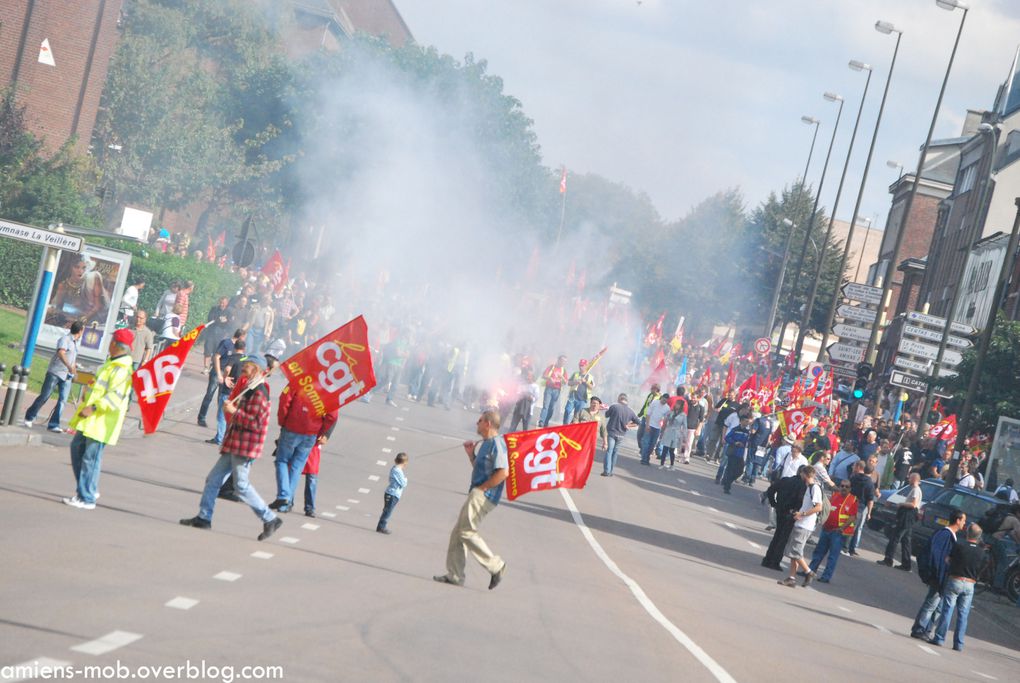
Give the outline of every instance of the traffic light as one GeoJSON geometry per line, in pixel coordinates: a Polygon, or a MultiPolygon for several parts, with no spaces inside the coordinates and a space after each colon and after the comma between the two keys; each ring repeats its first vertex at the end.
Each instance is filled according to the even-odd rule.
{"type": "Polygon", "coordinates": [[[872,366],[867,363],[859,363],[856,369],[857,376],[851,394],[851,398],[856,401],[863,399],[867,391],[868,383],[873,370],[872,366]]]}

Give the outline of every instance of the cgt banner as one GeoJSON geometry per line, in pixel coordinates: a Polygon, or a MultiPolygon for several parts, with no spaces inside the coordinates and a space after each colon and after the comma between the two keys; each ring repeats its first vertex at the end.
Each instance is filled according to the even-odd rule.
{"type": "Polygon", "coordinates": [[[370,391],[376,383],[367,333],[367,325],[363,316],[358,316],[286,360],[282,365],[282,370],[287,377],[291,390],[303,397],[319,417],[343,406],[370,391]]]}
{"type": "Polygon", "coordinates": [[[780,429],[783,436],[788,436],[796,440],[801,439],[810,423],[810,418],[815,409],[813,406],[806,408],[797,408],[784,410],[778,413],[778,417],[780,429]]]}
{"type": "Polygon", "coordinates": [[[190,331],[144,364],[134,373],[132,381],[133,387],[138,399],[142,419],[143,431],[147,435],[155,432],[162,418],[171,395],[178,381],[185,360],[195,341],[207,324],[202,324],[190,331]]]}
{"type": "Polygon", "coordinates": [[[598,422],[585,422],[508,434],[504,436],[508,448],[509,470],[506,489],[509,500],[514,500],[520,496],[533,491],[560,488],[584,488],[594,460],[598,422]]]}

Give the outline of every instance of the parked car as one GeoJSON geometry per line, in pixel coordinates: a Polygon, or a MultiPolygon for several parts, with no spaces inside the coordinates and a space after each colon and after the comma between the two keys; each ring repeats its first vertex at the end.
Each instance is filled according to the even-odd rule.
{"type": "Polygon", "coordinates": [[[912,551],[915,555],[926,546],[927,542],[938,528],[948,525],[950,512],[954,509],[959,509],[966,513],[968,522],[978,522],[986,532],[990,534],[989,519],[996,516],[1000,521],[1006,516],[1011,504],[988,493],[965,487],[955,486],[951,489],[944,489],[929,502],[924,507],[921,519],[913,528],[912,539],[912,551]]]}
{"type": "MultiPolygon", "coordinates": [[[[905,499],[906,494],[910,488],[909,484],[897,489],[887,489],[881,491],[881,497],[873,507],[872,514],[867,523],[868,528],[878,531],[885,531],[886,535],[890,535],[895,525],[897,508],[905,499]]],[[[922,490],[922,497],[921,510],[926,503],[934,499],[943,489],[943,480],[935,478],[922,480],[919,484],[922,490]]]]}

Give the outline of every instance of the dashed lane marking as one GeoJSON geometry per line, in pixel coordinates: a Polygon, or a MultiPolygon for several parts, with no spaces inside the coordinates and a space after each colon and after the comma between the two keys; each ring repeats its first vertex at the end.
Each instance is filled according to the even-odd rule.
{"type": "Polygon", "coordinates": [[[891,635],[891,631],[887,628],[881,625],[877,624],[873,624],[874,627],[878,630],[884,634],[889,635],[891,635]]]}
{"type": "Polygon", "coordinates": [[[337,509],[341,511],[347,511],[351,509],[347,506],[337,505],[336,508],[337,509]]]}
{"type": "Polygon", "coordinates": [[[852,610],[846,607],[841,605],[837,605],[837,608],[847,613],[852,613],[852,610]]]}
{"type": "Polygon", "coordinates": [[[330,512],[320,512],[321,516],[328,518],[335,518],[337,514],[330,512]]]}
{"type": "Polygon", "coordinates": [[[391,429],[393,431],[400,431],[400,428],[395,426],[392,426],[391,429]]]}
{"type": "MultiPolygon", "coordinates": [[[[690,492],[692,495],[700,497],[701,495],[698,491],[694,490],[690,490],[690,492]]],[[[718,512],[717,510],[714,511],[718,512]]]]}
{"type": "Polygon", "coordinates": [[[353,504],[359,504],[360,502],[360,500],[356,499],[347,499],[347,502],[353,504]]]}
{"type": "Polygon", "coordinates": [[[392,436],[388,436],[387,435],[386,440],[391,441],[395,441],[396,439],[396,437],[392,436]]]}
{"type": "Polygon", "coordinates": [[[313,531],[317,530],[321,527],[319,525],[311,523],[306,523],[301,525],[302,529],[313,531]]]}
{"type": "Polygon", "coordinates": [[[100,655],[105,654],[137,641],[144,637],[140,634],[116,630],[105,635],[98,639],[79,644],[71,647],[70,650],[92,655],[100,655]]]}
{"type": "Polygon", "coordinates": [[[381,449],[383,453],[392,453],[392,449],[390,448],[383,448],[381,449]]]}
{"type": "Polygon", "coordinates": [[[181,610],[188,610],[198,604],[198,600],[180,596],[178,596],[165,603],[164,606],[181,610]]]}
{"type": "Polygon", "coordinates": [[[383,460],[379,460],[375,462],[379,466],[386,466],[387,464],[387,462],[383,460]]]}
{"type": "Polygon", "coordinates": [[[368,494],[370,493],[370,489],[364,488],[359,488],[358,491],[359,494],[368,494]]]}
{"type": "Polygon", "coordinates": [[[254,551],[250,556],[254,558],[261,559],[271,559],[275,554],[263,551],[254,551]]]}
{"type": "Polygon", "coordinates": [[[402,407],[402,411],[407,412],[409,412],[410,409],[407,407],[402,407]]]}
{"type": "Polygon", "coordinates": [[[398,416],[395,419],[398,421],[404,421],[405,419],[405,418],[398,416]]]}
{"type": "Polygon", "coordinates": [[[39,673],[43,671],[51,672],[71,666],[71,662],[44,657],[40,657],[28,661],[4,667],[2,669],[10,669],[9,676],[0,675],[0,681],[7,683],[13,683],[38,678],[34,675],[22,676],[17,674],[24,673],[39,673]]]}
{"type": "Polygon", "coordinates": [[[987,674],[974,670],[972,670],[972,672],[988,680],[999,680],[995,677],[987,674]]]}
{"type": "Polygon", "coordinates": [[[371,481],[379,481],[381,478],[377,475],[369,475],[368,478],[371,481]]]}
{"type": "Polygon", "coordinates": [[[286,536],[279,538],[280,542],[292,545],[299,543],[300,539],[295,537],[286,536]]]}
{"type": "Polygon", "coordinates": [[[721,683],[735,683],[734,679],[709,655],[678,627],[666,618],[650,599],[637,582],[627,576],[609,556],[595,538],[584,522],[569,493],[564,489],[559,490],[575,523],[594,552],[610,571],[624,583],[648,614],[668,632],[685,648],[721,683]]]}
{"type": "Polygon", "coordinates": [[[752,541],[748,541],[749,545],[753,548],[756,549],[760,549],[761,547],[760,545],[752,541]]]}
{"type": "Polygon", "coordinates": [[[243,576],[240,574],[228,571],[221,571],[221,572],[213,576],[213,578],[219,580],[228,582],[232,582],[236,581],[243,576]]]}
{"type": "Polygon", "coordinates": [[[737,526],[734,524],[730,522],[725,522],[725,526],[726,526],[731,529],[736,530],[737,526]]]}
{"type": "Polygon", "coordinates": [[[678,478],[677,481],[681,484],[686,485],[686,480],[678,478]]]}
{"type": "Polygon", "coordinates": [[[923,651],[931,655],[940,656],[939,653],[930,647],[923,645],[918,644],[918,647],[923,651]]]}

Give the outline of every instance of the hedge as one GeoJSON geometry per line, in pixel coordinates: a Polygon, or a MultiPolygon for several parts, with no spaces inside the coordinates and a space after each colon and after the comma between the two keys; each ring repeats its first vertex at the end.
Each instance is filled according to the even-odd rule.
{"type": "Polygon", "coordinates": [[[27,310],[31,303],[43,249],[42,247],[6,238],[0,238],[0,305],[5,305],[20,309],[27,310]]]}

